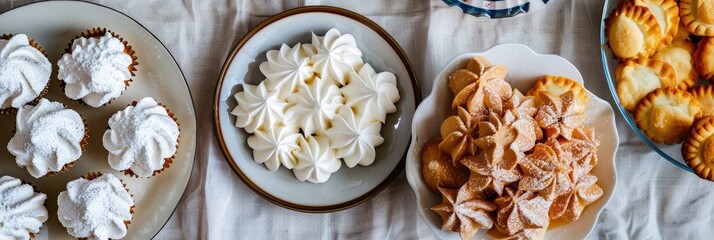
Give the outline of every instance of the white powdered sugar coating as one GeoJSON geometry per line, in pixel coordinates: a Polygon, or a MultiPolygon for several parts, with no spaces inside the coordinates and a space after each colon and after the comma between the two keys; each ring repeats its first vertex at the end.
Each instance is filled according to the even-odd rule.
{"type": "Polygon", "coordinates": [[[128,231],[125,222],[132,219],[131,209],[134,205],[134,201],[132,197],[123,185],[119,178],[109,173],[104,173],[100,176],[92,180],[82,178],[72,181],[67,184],[67,190],[60,193],[58,197],[58,217],[60,222],[67,230],[70,235],[78,238],[101,239],[119,239],[124,237],[128,231]]]}
{"type": "Polygon", "coordinates": [[[8,176],[4,176],[0,178],[0,239],[19,239],[26,240],[31,239],[30,233],[37,234],[43,225],[48,219],[48,212],[44,205],[47,195],[35,192],[32,186],[28,184],[23,184],[21,180],[8,176]]]}
{"type": "Polygon", "coordinates": [[[36,106],[29,105],[19,109],[16,118],[16,132],[9,142],[7,147],[8,151],[16,157],[16,163],[21,167],[25,167],[33,177],[39,178],[51,172],[59,172],[65,165],[78,160],[82,153],[81,143],[85,136],[85,125],[80,115],[74,110],[66,109],[62,103],[49,101],[43,97],[36,106]]]}
{"type": "Polygon", "coordinates": [[[336,29],[330,29],[325,36],[312,35],[312,42],[307,44],[298,43],[292,47],[284,44],[277,50],[271,50],[266,53],[267,61],[260,64],[260,70],[267,78],[258,85],[243,84],[243,90],[234,95],[238,103],[231,113],[236,116],[236,126],[244,129],[249,135],[248,144],[253,150],[254,161],[264,164],[270,171],[276,171],[281,165],[293,170],[298,180],[319,183],[327,181],[333,172],[339,169],[343,160],[349,168],[359,165],[368,166],[374,162],[376,155],[375,147],[384,143],[380,131],[388,113],[396,112],[396,103],[400,98],[395,75],[388,72],[377,72],[362,60],[362,54],[351,34],[342,34],[336,29]]]}
{"type": "Polygon", "coordinates": [[[15,108],[20,108],[38,97],[46,87],[51,74],[51,64],[47,58],[38,50],[30,45],[28,37],[23,34],[18,34],[7,40],[0,40],[0,109],[15,108]]]}
{"type": "Polygon", "coordinates": [[[129,106],[113,115],[109,120],[108,127],[103,136],[103,146],[109,153],[108,161],[112,168],[120,171],[129,169],[136,175],[140,177],[149,177],[153,175],[154,171],[163,169],[165,159],[173,156],[176,152],[179,134],[179,127],[175,120],[169,115],[165,107],[158,104],[154,98],[146,97],[137,102],[134,106],[129,106]]]}
{"type": "Polygon", "coordinates": [[[70,98],[76,100],[81,99],[88,105],[94,107],[99,107],[120,96],[126,87],[125,81],[130,80],[131,74],[129,67],[133,62],[132,57],[124,52],[125,46],[119,39],[112,36],[110,32],[106,32],[104,36],[98,39],[92,37],[88,38],[81,37],[74,40],[71,49],[71,53],[64,54],[57,64],[59,68],[58,74],[58,78],[66,84],[65,89],[65,95],[70,98]]]}

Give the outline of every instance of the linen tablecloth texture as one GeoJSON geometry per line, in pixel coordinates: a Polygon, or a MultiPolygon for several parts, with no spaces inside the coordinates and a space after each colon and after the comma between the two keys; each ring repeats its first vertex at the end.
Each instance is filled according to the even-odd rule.
{"type": "MultiPolygon", "coordinates": [[[[545,10],[513,18],[493,20],[462,14],[457,8],[449,7],[440,0],[291,1],[214,1],[188,0],[180,1],[146,0],[142,1],[96,1],[131,16],[151,31],[168,47],[183,71],[193,95],[198,117],[198,152],[190,183],[176,212],[156,238],[161,239],[431,239],[435,238],[416,211],[416,201],[403,173],[390,185],[372,199],[354,208],[332,214],[305,214],[281,208],[261,198],[244,185],[226,162],[216,141],[211,110],[213,95],[221,67],[236,42],[248,31],[264,19],[287,9],[305,5],[325,4],[346,8],[364,15],[381,25],[400,43],[414,65],[423,97],[430,92],[433,78],[450,59],[461,53],[483,51],[495,44],[513,42],[525,44],[540,53],[557,54],[571,61],[584,76],[586,88],[602,98],[612,102],[603,73],[599,50],[599,25],[604,0],[553,0],[545,10]]],[[[714,209],[714,184],[678,169],[653,152],[631,131],[619,114],[617,120],[621,144],[616,158],[618,181],[615,195],[600,217],[595,231],[589,236],[593,239],[701,239],[713,237],[712,216],[714,209]]],[[[24,0],[2,0],[0,4],[0,12],[32,2],[24,0]]]]}

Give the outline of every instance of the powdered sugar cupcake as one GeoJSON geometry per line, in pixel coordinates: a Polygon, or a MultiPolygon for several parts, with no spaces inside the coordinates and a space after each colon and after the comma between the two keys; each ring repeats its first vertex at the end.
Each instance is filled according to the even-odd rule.
{"type": "Polygon", "coordinates": [[[64,104],[57,102],[52,102],[43,98],[35,105],[28,105],[18,110],[15,133],[7,145],[8,151],[15,156],[17,165],[25,168],[33,177],[38,178],[67,170],[75,161],[79,159],[87,143],[88,129],[80,115],[74,110],[65,108],[64,104]]]}
{"type": "Polygon", "coordinates": [[[47,92],[48,83],[51,73],[52,67],[41,46],[23,34],[18,34],[14,35],[0,35],[0,114],[6,114],[14,112],[17,109],[39,98],[47,92]]]}
{"type": "Polygon", "coordinates": [[[33,186],[19,179],[9,176],[2,176],[0,179],[0,239],[21,239],[25,240],[34,238],[34,235],[38,233],[43,225],[48,219],[48,212],[45,206],[46,195],[35,190],[33,186]]]}
{"type": "Polygon", "coordinates": [[[69,44],[69,48],[57,63],[59,68],[58,77],[62,84],[66,96],[73,100],[77,100],[92,107],[100,107],[119,97],[129,85],[137,65],[135,53],[130,45],[115,33],[104,29],[95,28],[88,30],[77,37],[69,44]]]}

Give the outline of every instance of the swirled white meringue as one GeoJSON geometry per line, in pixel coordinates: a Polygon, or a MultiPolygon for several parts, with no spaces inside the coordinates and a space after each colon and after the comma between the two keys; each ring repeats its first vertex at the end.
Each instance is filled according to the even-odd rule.
{"type": "Polygon", "coordinates": [[[28,37],[23,34],[18,34],[7,40],[0,40],[0,109],[15,108],[20,108],[38,97],[46,87],[50,77],[52,67],[50,62],[41,52],[30,45],[28,37]]]}
{"type": "Polygon", "coordinates": [[[292,169],[296,165],[297,161],[293,153],[294,150],[298,149],[298,140],[301,136],[298,131],[299,129],[295,126],[275,126],[264,130],[259,129],[250,136],[247,141],[248,145],[253,149],[254,160],[259,163],[263,163],[271,171],[275,171],[279,168],[281,164],[288,169],[292,169]]]}
{"type": "Polygon", "coordinates": [[[361,57],[362,53],[356,44],[354,37],[350,34],[346,34],[342,35],[337,29],[332,28],[322,38],[312,33],[312,46],[316,48],[316,53],[310,58],[314,65],[315,71],[319,74],[322,79],[334,81],[342,85],[346,84],[346,79],[349,73],[361,68],[363,61],[361,57]]]}
{"type": "Polygon", "coordinates": [[[66,109],[62,103],[49,101],[43,97],[36,106],[28,105],[19,109],[16,118],[16,132],[9,142],[7,147],[8,151],[16,157],[16,163],[21,167],[25,167],[33,177],[39,178],[51,172],[59,172],[65,165],[78,160],[82,153],[81,142],[85,136],[85,125],[80,115],[74,110],[66,109]]]}
{"type": "Polygon", "coordinates": [[[344,100],[337,86],[333,83],[316,77],[314,81],[306,86],[302,86],[299,91],[288,96],[287,100],[292,106],[288,108],[285,115],[288,123],[291,124],[296,123],[303,131],[304,135],[310,135],[315,133],[319,134],[323,134],[328,127],[328,121],[332,119],[335,115],[338,107],[344,104],[344,100]]]}
{"type": "Polygon", "coordinates": [[[396,76],[390,72],[385,72],[377,73],[369,64],[365,64],[357,73],[351,73],[349,76],[349,81],[347,85],[340,89],[347,100],[347,105],[356,108],[359,114],[378,120],[384,123],[388,113],[396,112],[396,108],[395,104],[400,98],[399,92],[396,86],[396,76]]]}
{"type": "Polygon", "coordinates": [[[113,115],[109,120],[108,127],[103,136],[103,146],[109,152],[108,161],[112,168],[120,171],[129,169],[139,177],[149,177],[153,175],[154,171],[163,169],[165,159],[173,156],[176,152],[179,134],[179,127],[175,120],[170,117],[166,109],[150,97],[145,97],[137,102],[134,106],[129,106],[113,115]]]}
{"type": "Polygon", "coordinates": [[[58,62],[58,78],[66,84],[65,89],[65,95],[74,100],[82,99],[88,105],[94,107],[99,107],[120,96],[126,87],[125,81],[130,80],[131,74],[129,67],[132,63],[132,57],[124,52],[125,46],[119,39],[112,36],[108,31],[104,36],[98,39],[92,37],[88,38],[82,37],[74,40],[71,49],[71,53],[65,53],[58,62]]]}
{"type": "Polygon", "coordinates": [[[0,239],[21,239],[26,240],[30,239],[30,233],[37,234],[42,226],[48,219],[48,212],[44,205],[47,195],[35,192],[32,186],[28,184],[23,184],[19,179],[8,176],[4,176],[0,178],[0,239]]]}
{"type": "Polygon", "coordinates": [[[67,230],[70,235],[78,238],[101,239],[119,239],[124,237],[128,231],[125,222],[132,220],[131,208],[134,204],[134,200],[117,177],[108,173],[103,173],[100,177],[90,180],[82,178],[72,181],[67,184],[67,190],[60,193],[58,199],[58,217],[60,222],[67,230]]]}
{"type": "Polygon", "coordinates": [[[306,180],[313,183],[323,183],[330,179],[331,174],[339,170],[341,166],[341,161],[335,157],[335,151],[329,147],[329,141],[326,137],[316,136],[308,136],[305,138],[302,137],[299,139],[300,143],[300,148],[294,153],[298,160],[297,165],[292,169],[295,175],[301,182],[306,180]]]}
{"type": "Polygon", "coordinates": [[[269,127],[277,123],[285,120],[285,109],[289,103],[284,100],[280,99],[277,91],[269,91],[264,80],[258,85],[243,84],[243,91],[237,92],[234,96],[239,104],[232,110],[231,114],[236,116],[236,126],[242,128],[249,133],[254,133],[257,129],[269,127]]]}
{"type": "Polygon", "coordinates": [[[344,160],[347,166],[351,168],[359,164],[365,166],[371,165],[375,158],[375,147],[381,145],[384,141],[380,134],[381,127],[381,123],[377,121],[373,121],[362,119],[355,115],[350,107],[346,106],[342,106],[339,110],[339,112],[332,122],[332,127],[325,132],[330,141],[330,146],[336,150],[336,157],[344,160]]]}
{"type": "Polygon", "coordinates": [[[314,53],[314,48],[298,43],[292,48],[285,44],[281,46],[280,50],[271,50],[266,53],[267,61],[262,63],[259,68],[266,77],[266,87],[272,91],[279,91],[279,95],[284,98],[289,94],[297,91],[299,86],[305,85],[307,80],[311,79],[314,75],[313,67],[310,63],[310,58],[314,53]]]}

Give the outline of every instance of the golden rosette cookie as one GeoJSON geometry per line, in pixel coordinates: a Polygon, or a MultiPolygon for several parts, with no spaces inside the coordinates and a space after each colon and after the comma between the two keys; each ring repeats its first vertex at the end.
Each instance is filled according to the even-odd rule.
{"type": "Polygon", "coordinates": [[[494,202],[498,207],[496,222],[497,227],[509,235],[516,235],[524,231],[546,229],[550,223],[549,210],[551,207],[551,201],[548,201],[537,194],[529,191],[518,191],[509,187],[505,189],[505,193],[502,197],[496,198],[494,202]]]}
{"type": "Polygon", "coordinates": [[[507,74],[507,67],[500,65],[493,65],[480,72],[475,72],[472,76],[463,71],[472,71],[461,69],[453,73],[449,80],[449,86],[452,92],[456,92],[452,104],[452,108],[455,109],[459,106],[466,106],[471,113],[473,106],[473,101],[482,101],[489,100],[489,102],[479,102],[480,106],[499,107],[495,110],[499,111],[500,104],[510,96],[511,86],[504,80],[507,74]],[[478,79],[472,80],[473,76],[478,79]],[[496,99],[496,96],[501,97],[496,99]]]}
{"type": "Polygon", "coordinates": [[[585,175],[591,171],[598,163],[598,157],[597,153],[600,143],[596,138],[594,129],[581,126],[574,130],[570,139],[560,139],[557,141],[545,143],[555,149],[561,159],[561,161],[566,162],[570,161],[571,172],[570,177],[572,181],[577,181],[580,177],[585,175]]]}
{"type": "Polygon", "coordinates": [[[523,119],[532,123],[533,131],[535,134],[535,140],[537,141],[541,140],[544,136],[543,132],[539,125],[536,123],[534,118],[538,110],[536,106],[535,97],[533,96],[524,96],[518,89],[514,89],[510,99],[505,103],[504,107],[506,111],[510,111],[515,117],[523,119]]]}
{"type": "Polygon", "coordinates": [[[557,96],[561,96],[564,92],[570,91],[573,93],[575,102],[575,108],[576,112],[583,113],[589,101],[589,97],[588,93],[582,85],[578,82],[572,79],[566,77],[560,76],[555,76],[547,75],[537,80],[534,86],[528,91],[526,95],[535,96],[537,92],[543,91],[547,91],[557,96]]]}
{"type": "Polygon", "coordinates": [[[698,47],[694,54],[694,61],[696,69],[700,76],[714,83],[714,37],[707,37],[709,38],[704,38],[698,43],[698,47]]]}
{"type": "Polygon", "coordinates": [[[430,189],[435,192],[439,192],[438,188],[440,187],[453,189],[458,188],[465,184],[469,180],[470,170],[461,164],[454,166],[450,156],[446,154],[437,147],[443,141],[439,136],[428,141],[424,146],[422,153],[422,171],[425,182],[430,189]]]}
{"type": "Polygon", "coordinates": [[[502,116],[504,109],[504,103],[510,99],[512,92],[512,88],[505,80],[498,78],[494,78],[488,79],[480,78],[479,82],[481,83],[478,89],[467,100],[466,105],[468,112],[477,118],[487,117],[490,112],[494,112],[502,116]]]}
{"type": "Polygon", "coordinates": [[[698,36],[714,36],[714,0],[680,0],[679,5],[681,19],[682,23],[686,26],[689,32],[698,36]]]}
{"type": "Polygon", "coordinates": [[[457,107],[457,115],[448,118],[442,122],[440,130],[441,136],[444,140],[437,146],[441,151],[448,153],[452,160],[454,166],[456,166],[465,155],[475,155],[477,148],[474,141],[478,135],[477,121],[462,107],[457,107]]]}
{"type": "Polygon", "coordinates": [[[567,139],[571,137],[573,130],[582,125],[585,119],[585,114],[577,112],[573,92],[571,91],[566,92],[559,96],[557,96],[547,91],[542,91],[537,93],[536,98],[536,103],[538,107],[538,111],[535,116],[535,120],[538,125],[545,130],[545,134],[547,138],[557,138],[561,136],[567,139]]]}
{"type": "Polygon", "coordinates": [[[457,70],[449,76],[447,84],[452,93],[456,96],[461,90],[470,85],[477,82],[479,78],[478,75],[466,69],[457,70]]]}
{"type": "Polygon", "coordinates": [[[662,35],[658,49],[662,49],[671,43],[677,32],[680,21],[679,9],[675,0],[633,0],[635,5],[647,7],[650,11],[657,21],[660,27],[662,35]]]}
{"type": "Polygon", "coordinates": [[[701,112],[701,116],[714,116],[714,85],[702,85],[693,87],[688,90],[691,95],[697,99],[700,105],[701,112]]]}
{"type": "Polygon", "coordinates": [[[489,61],[489,60],[482,56],[476,56],[469,60],[469,61],[466,67],[468,70],[478,75],[481,75],[485,70],[489,68],[494,65],[489,61]]]}
{"type": "Polygon", "coordinates": [[[449,189],[440,187],[439,190],[442,194],[442,203],[430,208],[434,211],[442,218],[443,223],[441,230],[459,232],[461,238],[465,240],[472,239],[479,229],[490,229],[494,225],[494,221],[490,214],[497,209],[496,205],[490,201],[479,198],[478,194],[469,191],[464,187],[457,189],[449,189]]]}
{"type": "Polygon", "coordinates": [[[550,208],[549,213],[550,218],[553,219],[561,218],[568,222],[575,222],[580,216],[584,208],[599,199],[603,194],[603,189],[596,183],[598,179],[597,177],[591,174],[587,174],[578,179],[572,188],[567,193],[556,198],[553,202],[550,208]]]}
{"type": "Polygon", "coordinates": [[[519,118],[514,115],[512,111],[507,111],[502,118],[497,114],[492,112],[487,119],[478,123],[479,135],[475,142],[476,146],[486,155],[490,164],[495,164],[500,161],[508,161],[512,163],[508,166],[515,166],[515,163],[525,156],[525,152],[530,150],[535,146],[536,134],[534,130],[535,121],[531,118],[519,118]]]}
{"type": "Polygon", "coordinates": [[[714,116],[707,116],[700,119],[693,125],[689,135],[682,144],[682,155],[687,165],[700,177],[714,182],[714,137],[714,116]]]}
{"type": "Polygon", "coordinates": [[[662,37],[662,31],[655,17],[647,7],[640,6],[636,6],[632,4],[626,4],[612,12],[610,16],[605,21],[605,29],[608,40],[608,44],[614,55],[619,59],[630,59],[648,57],[652,55],[657,48],[662,37]]]}
{"type": "Polygon", "coordinates": [[[667,63],[674,69],[676,82],[676,87],[685,90],[695,84],[699,77],[698,73],[694,67],[694,58],[693,58],[696,47],[693,43],[688,40],[678,40],[663,49],[656,52],[651,58],[667,63]]]}
{"type": "Polygon", "coordinates": [[[650,93],[639,102],[634,112],[634,116],[638,127],[654,142],[658,143],[671,144],[681,142],[686,135],[695,118],[700,115],[700,106],[698,101],[688,92],[674,88],[661,88],[650,93]]]}
{"type": "Polygon", "coordinates": [[[651,59],[637,59],[635,60],[630,60],[618,65],[616,72],[617,91],[620,102],[624,108],[631,112],[634,111],[636,105],[644,96],[658,88],[676,86],[676,74],[674,68],[669,64],[659,60],[651,59]]]}
{"type": "Polygon", "coordinates": [[[509,160],[499,161],[493,164],[491,163],[490,158],[485,152],[481,152],[474,156],[465,157],[462,162],[465,166],[471,170],[471,174],[468,182],[464,186],[468,188],[468,190],[477,192],[481,191],[492,190],[498,195],[502,195],[505,187],[509,184],[516,182],[521,178],[521,174],[518,168],[516,168],[517,161],[509,160]]]}
{"type": "MultiPolygon", "coordinates": [[[[566,193],[572,188],[572,183],[570,178],[570,174],[572,170],[570,166],[571,159],[560,157],[552,147],[543,143],[539,143],[535,147],[532,153],[526,156],[519,164],[523,172],[523,176],[518,184],[518,190],[537,192],[545,199],[551,201],[557,197],[566,193]]],[[[547,141],[558,142],[554,138],[547,141]]]]}

